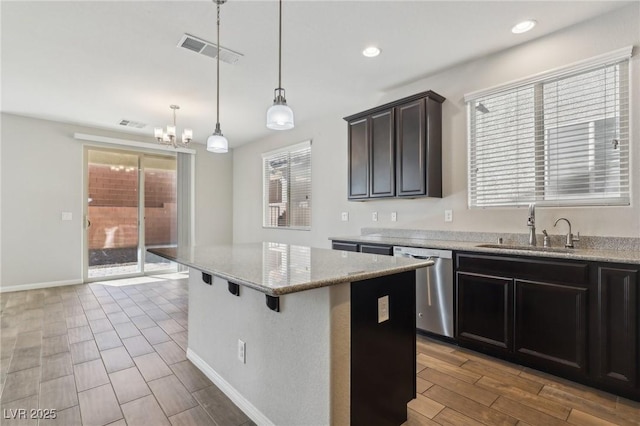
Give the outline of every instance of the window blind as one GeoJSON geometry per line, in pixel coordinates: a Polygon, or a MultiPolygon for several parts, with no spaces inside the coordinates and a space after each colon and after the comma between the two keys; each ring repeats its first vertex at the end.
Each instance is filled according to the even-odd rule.
{"type": "Polygon", "coordinates": [[[631,48],[612,57],[608,55],[606,59],[543,74],[525,80],[520,83],[510,83],[503,88],[494,88],[484,92],[466,96],[468,116],[469,207],[518,206],[534,202],[544,205],[629,205],[629,59],[631,48]]]}
{"type": "Polygon", "coordinates": [[[307,141],[293,146],[263,154],[263,200],[263,227],[281,227],[303,229],[309,229],[311,225],[311,142],[307,141]]]}

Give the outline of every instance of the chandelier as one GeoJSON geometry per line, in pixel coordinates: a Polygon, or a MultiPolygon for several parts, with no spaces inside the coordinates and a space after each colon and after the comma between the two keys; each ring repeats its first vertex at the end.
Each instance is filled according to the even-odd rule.
{"type": "Polygon", "coordinates": [[[158,142],[173,146],[174,148],[181,147],[186,147],[191,141],[193,137],[193,133],[192,129],[186,128],[183,130],[181,139],[179,142],[176,137],[176,110],[181,108],[177,105],[169,105],[173,112],[173,125],[166,125],[166,130],[156,127],[154,130],[154,134],[158,142]]]}

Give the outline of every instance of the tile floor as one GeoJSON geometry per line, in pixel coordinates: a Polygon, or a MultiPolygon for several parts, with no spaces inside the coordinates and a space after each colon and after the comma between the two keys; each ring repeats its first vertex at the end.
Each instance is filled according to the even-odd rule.
{"type": "Polygon", "coordinates": [[[187,280],[184,274],[167,275],[0,294],[1,321],[0,334],[0,422],[3,426],[18,425],[111,425],[115,426],[158,425],[249,425],[253,424],[228,398],[186,359],[187,329],[187,280]],[[55,409],[55,419],[30,419],[31,415],[45,417],[51,413],[55,409]]]}
{"type": "MultiPolygon", "coordinates": [[[[187,280],[182,273],[89,284],[0,294],[0,422],[1,426],[22,425],[111,425],[116,426],[155,425],[249,425],[253,424],[228,398],[186,359],[187,323],[187,280]],[[22,414],[50,414],[46,409],[56,409],[56,419],[11,419],[22,414]]],[[[454,346],[419,337],[417,348],[417,398],[408,404],[408,425],[542,425],[563,424],[586,425],[640,425],[640,404],[594,389],[454,346]]]]}
{"type": "Polygon", "coordinates": [[[577,425],[581,426],[598,425],[640,425],[640,403],[531,369],[497,359],[466,349],[418,336],[417,347],[417,398],[408,403],[408,426],[421,425],[577,425]]]}

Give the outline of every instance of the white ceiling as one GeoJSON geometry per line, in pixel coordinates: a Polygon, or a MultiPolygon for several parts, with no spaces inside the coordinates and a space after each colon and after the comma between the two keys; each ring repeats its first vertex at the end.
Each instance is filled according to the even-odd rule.
{"type": "MultiPolygon", "coordinates": [[[[42,1],[1,1],[1,110],[5,112],[152,136],[154,127],[170,123],[170,104],[179,104],[178,129],[192,127],[195,141],[203,143],[215,127],[215,93],[216,63],[213,59],[176,47],[184,32],[216,42],[215,5],[212,1],[42,1]],[[138,131],[118,125],[122,119],[144,122],[148,126],[138,131]]],[[[283,83],[289,105],[294,109],[297,125],[334,113],[340,117],[370,106],[386,91],[445,68],[531,40],[631,3],[610,1],[491,1],[328,1],[288,0],[283,3],[283,83]],[[535,18],[539,24],[532,32],[516,36],[509,31],[512,25],[525,18],[535,18]],[[373,59],[362,57],[361,50],[372,43],[380,47],[383,54],[373,59]]],[[[221,7],[221,45],[245,55],[236,65],[221,63],[221,126],[232,147],[264,137],[272,131],[265,128],[265,114],[277,85],[278,3],[273,0],[251,1],[231,0],[221,7]]]]}

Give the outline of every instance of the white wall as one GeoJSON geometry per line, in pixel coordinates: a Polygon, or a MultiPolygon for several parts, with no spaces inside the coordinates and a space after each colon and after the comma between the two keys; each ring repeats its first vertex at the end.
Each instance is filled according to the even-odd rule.
{"type": "Polygon", "coordinates": [[[279,299],[283,309],[277,313],[267,309],[264,293],[245,287],[240,288],[241,297],[232,296],[227,289],[227,281],[215,276],[212,286],[203,284],[200,273],[190,268],[189,287],[189,302],[188,357],[198,367],[258,424],[292,425],[315,425],[348,424],[348,412],[334,396],[345,394],[349,402],[350,377],[350,283],[289,294],[279,299]],[[246,343],[246,364],[237,360],[237,343],[239,339],[246,343]]]}
{"type": "Polygon", "coordinates": [[[511,208],[468,210],[467,205],[467,165],[465,93],[483,89],[559,67],[630,45],[636,46],[632,60],[632,112],[631,145],[632,203],[631,207],[540,208],[536,211],[539,231],[545,228],[552,234],[566,232],[552,229],[555,219],[563,216],[570,219],[574,230],[584,235],[640,237],[640,124],[638,112],[640,108],[640,61],[637,50],[640,45],[640,4],[636,3],[611,13],[502,52],[460,65],[392,89],[380,96],[377,103],[361,105],[363,110],[426,90],[432,90],[446,97],[443,107],[443,195],[442,199],[387,200],[360,202],[347,202],[347,126],[342,117],[359,111],[342,111],[337,107],[334,116],[299,124],[293,131],[276,133],[265,139],[237,148],[234,153],[234,241],[243,242],[264,240],[308,244],[320,247],[330,247],[327,237],[358,234],[361,227],[392,227],[415,229],[526,233],[526,210],[511,208]],[[312,138],[312,231],[300,231],[261,229],[262,191],[260,153],[297,142],[312,138]],[[454,222],[444,223],[444,209],[453,209],[454,222]],[[350,212],[350,222],[341,222],[339,214],[344,211],[350,212]],[[379,222],[373,222],[370,215],[374,210],[379,213],[379,222]],[[392,210],[398,213],[398,222],[389,221],[392,210]]]}
{"type": "MultiPolygon", "coordinates": [[[[131,135],[2,113],[0,189],[1,218],[1,243],[2,261],[0,285],[3,289],[16,286],[35,286],[53,284],[78,283],[82,281],[83,235],[82,225],[83,191],[83,141],[75,140],[72,135],[77,132],[126,139],[137,139],[131,135]],[[73,213],[73,221],[61,221],[62,211],[73,213]]],[[[231,241],[232,216],[227,206],[231,205],[231,180],[232,154],[217,156],[207,153],[203,145],[196,145],[196,210],[195,217],[196,245],[231,241]]]]}

